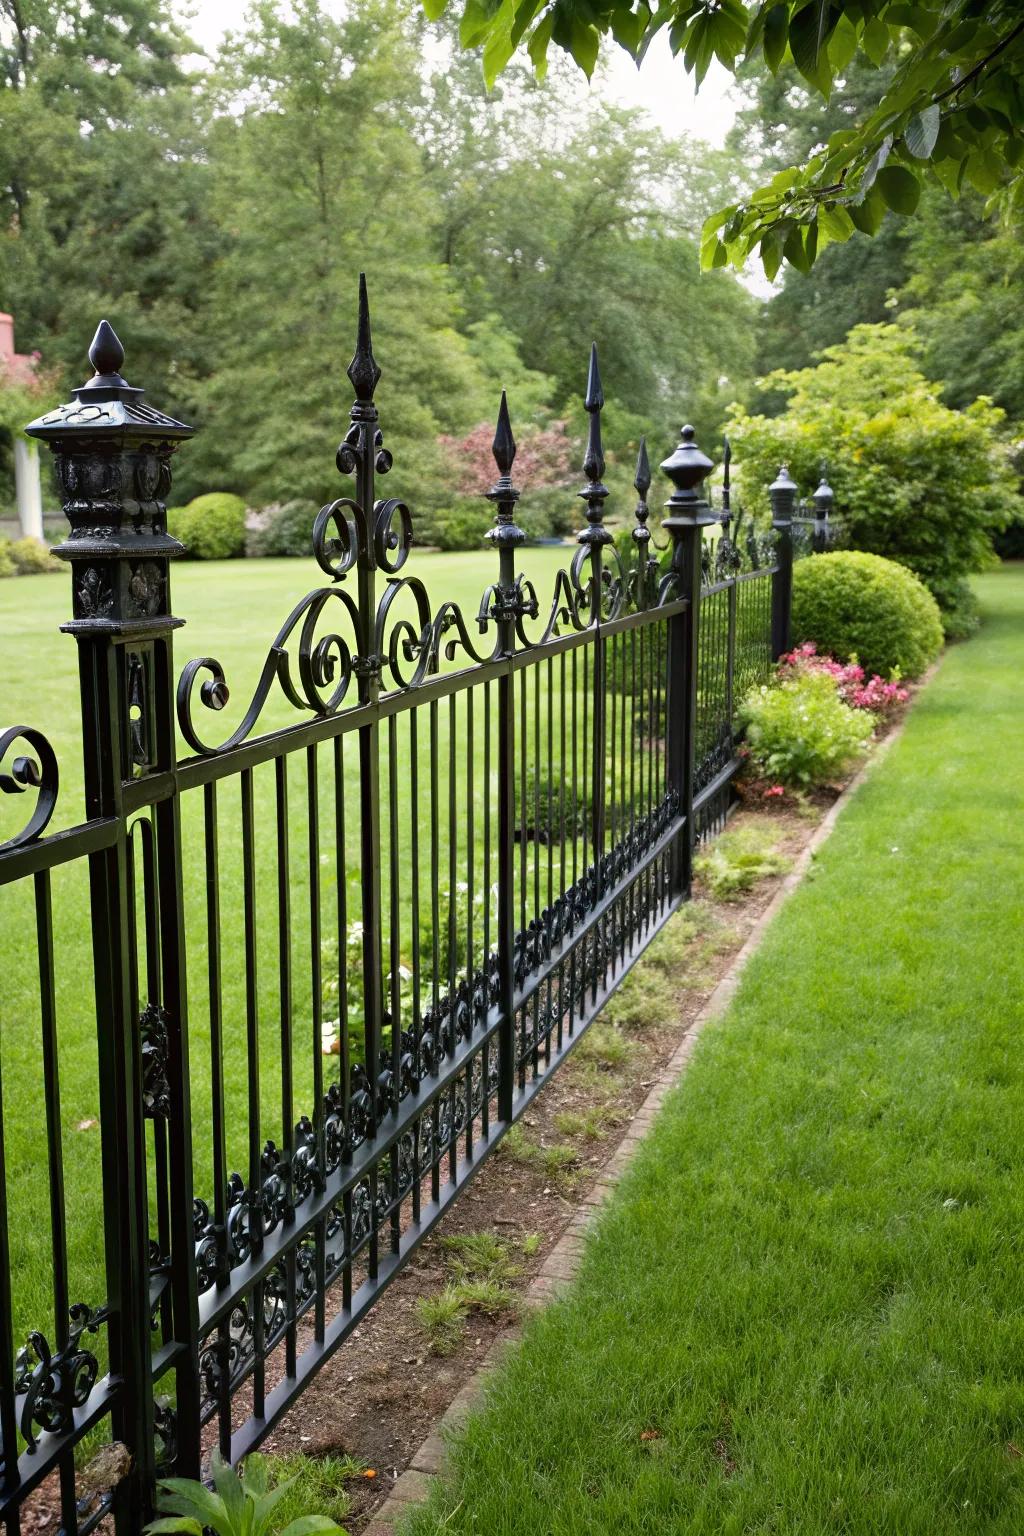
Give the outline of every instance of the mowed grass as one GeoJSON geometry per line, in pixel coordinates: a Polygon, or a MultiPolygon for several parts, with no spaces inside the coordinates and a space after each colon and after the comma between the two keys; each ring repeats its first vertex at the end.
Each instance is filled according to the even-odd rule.
{"type": "MultiPolygon", "coordinates": [[[[51,1244],[38,975],[32,881],[0,888],[0,1057],[16,1340],[37,1327],[52,1337],[51,1244]]],[[[56,870],[53,879],[57,1020],[71,1299],[97,1305],[105,1298],[96,1034],[87,867],[84,859],[56,870]]],[[[177,670],[194,655],[219,658],[231,687],[231,702],[221,714],[195,708],[199,730],[215,743],[233,730],[252,696],[270,644],[295,603],[325,579],[311,559],[179,564],[173,573],[173,611],[187,622],[174,640],[177,670]]],[[[348,898],[348,922],[359,919],[360,801],[356,741],[349,735],[343,753],[346,877],[337,880],[334,765],[330,744],[319,749],[317,776],[321,825],[315,857],[309,857],[309,766],[304,750],[288,758],[294,1102],[293,1119],[312,1110],[312,1062],[320,1050],[320,1009],[313,1006],[310,873],[318,874],[323,933],[337,938],[340,887],[348,898]]],[[[51,831],[82,820],[81,731],[76,645],[58,629],[70,612],[70,580],[63,574],[0,582],[0,723],[36,726],[48,736],[60,760],[61,792],[51,831]]],[[[236,773],[219,788],[221,948],[229,1164],[247,1177],[248,1085],[239,779],[236,773]]],[[[281,1021],[275,778],[272,764],[255,769],[257,991],[260,1047],[261,1136],[282,1143],[285,1115],[281,1094],[281,1021]]],[[[182,799],[183,878],[187,936],[195,1189],[209,1200],[212,1188],[208,959],[202,790],[182,799]]],[[[466,879],[465,807],[470,799],[476,810],[476,889],[486,889],[482,859],[483,806],[493,795],[494,756],[486,776],[482,700],[477,696],[473,745],[468,744],[465,694],[457,717],[458,878],[466,879]]],[[[445,555],[413,552],[403,573],[422,577],[435,607],[446,597],[460,604],[472,631],[481,595],[497,574],[497,556],[488,551],[445,555]]],[[[407,943],[412,868],[408,831],[408,720],[400,738],[400,883],[407,943]]],[[[437,712],[441,826],[439,885],[450,885],[447,830],[450,718],[447,702],[437,712]]],[[[556,572],[572,551],[550,548],[523,551],[521,566],[534,580],[545,610],[556,572]]],[[[304,719],[274,690],[255,735],[304,719]]],[[[29,796],[1,796],[0,841],[24,824],[29,796]]],[[[420,859],[421,905],[428,899],[430,868],[425,834],[420,859]]],[[[420,763],[429,747],[429,721],[420,724],[420,763]]],[[[337,1076],[337,1057],[324,1059],[325,1083],[337,1076]]],[[[420,786],[421,816],[426,820],[426,774],[420,786]]],[[[388,848],[382,854],[387,916],[388,848]]],[[[539,698],[546,719],[547,676],[539,698]]],[[[478,912],[475,939],[479,951],[482,939],[478,912]]]]}
{"type": "Polygon", "coordinates": [[[979,581],[986,622],[976,639],[948,653],[890,754],[860,790],[748,969],[727,1018],[709,1030],[588,1246],[578,1281],[565,1298],[530,1323],[522,1347],[490,1380],[487,1402],[456,1444],[452,1477],[412,1519],[409,1531],[560,1536],[636,1533],[884,1533],[888,1536],[1016,1536],[1024,1526],[1024,1063],[1020,1040],[1024,998],[1024,731],[1020,692],[1024,661],[1024,568],[1017,565],[979,581]]]}

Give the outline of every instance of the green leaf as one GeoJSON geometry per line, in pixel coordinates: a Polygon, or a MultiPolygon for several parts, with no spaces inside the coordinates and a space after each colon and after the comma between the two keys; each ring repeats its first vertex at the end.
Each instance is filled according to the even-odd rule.
{"type": "Polygon", "coordinates": [[[992,149],[982,148],[971,153],[966,160],[966,177],[980,193],[987,194],[994,192],[1002,182],[1002,164],[997,154],[992,149]]]}
{"type": "Polygon", "coordinates": [[[172,1533],[178,1533],[178,1536],[203,1536],[204,1527],[200,1522],[190,1517],[180,1516],[171,1516],[161,1518],[149,1523],[143,1530],[145,1536],[172,1536],[172,1533]]]}
{"type": "Polygon", "coordinates": [[[464,48],[472,48],[485,38],[491,23],[491,15],[478,0],[466,0],[465,9],[459,25],[459,34],[460,46],[464,48]]]}
{"type": "Polygon", "coordinates": [[[570,52],[589,80],[592,76],[597,62],[600,40],[599,35],[593,27],[574,16],[572,20],[570,52]]]}
{"type": "Polygon", "coordinates": [[[860,184],[862,190],[870,189],[874,184],[881,169],[887,162],[892,146],[893,141],[891,135],[887,135],[883,140],[865,169],[860,184]]]}
{"type": "Polygon", "coordinates": [[[881,65],[888,51],[890,43],[890,36],[888,28],[884,22],[877,17],[873,17],[866,23],[862,37],[862,46],[870,61],[877,67],[881,65]]]}
{"type": "Polygon", "coordinates": [[[859,203],[849,204],[848,211],[851,219],[857,229],[870,236],[874,236],[881,225],[887,210],[885,200],[877,188],[872,186],[859,203]]]}
{"type": "Polygon", "coordinates": [[[306,1515],[292,1522],[282,1531],[281,1536],[317,1536],[317,1533],[341,1532],[342,1528],[329,1518],[321,1515],[306,1515]]]}
{"type": "Polygon", "coordinates": [[[716,269],[725,267],[728,263],[729,258],[728,247],[720,240],[716,242],[712,251],[709,265],[711,269],[716,269]]]}
{"type": "Polygon", "coordinates": [[[613,12],[611,20],[611,30],[615,39],[635,60],[651,17],[651,12],[647,4],[642,4],[637,12],[618,10],[613,12]]]}
{"type": "Polygon", "coordinates": [[[941,118],[941,109],[937,103],[933,103],[911,119],[905,132],[904,139],[908,150],[916,159],[929,159],[935,147],[938,136],[941,118]]]}
{"type": "Polygon", "coordinates": [[[763,42],[763,53],[767,66],[773,74],[777,73],[785,54],[788,42],[788,8],[784,5],[776,5],[768,13],[765,20],[763,42]]]}
{"type": "Polygon", "coordinates": [[[760,253],[766,278],[771,282],[775,279],[783,258],[783,249],[786,236],[785,231],[778,226],[773,226],[762,239],[760,246],[760,253]]]}
{"type": "Polygon", "coordinates": [[[832,243],[844,243],[855,231],[855,226],[850,213],[845,206],[837,205],[831,208],[823,206],[818,209],[818,227],[832,243]]]}
{"type": "Polygon", "coordinates": [[[796,66],[801,75],[826,97],[831,90],[832,76],[825,44],[832,30],[830,0],[812,0],[791,18],[788,33],[790,49],[796,66]]]}
{"type": "Polygon", "coordinates": [[[804,241],[804,228],[796,225],[784,242],[783,253],[786,260],[797,270],[805,275],[809,273],[813,262],[808,256],[804,241]]]}
{"type": "Polygon", "coordinates": [[[215,1452],[211,1459],[211,1473],[216,1492],[221,1498],[231,1520],[236,1522],[240,1521],[245,1502],[243,1485],[235,1469],[221,1458],[219,1452],[215,1452]]]}
{"type": "Polygon", "coordinates": [[[844,71],[857,51],[858,41],[856,28],[848,16],[844,14],[839,19],[828,45],[828,55],[834,74],[839,75],[844,71]]]}
{"type": "Polygon", "coordinates": [[[245,1491],[255,1497],[259,1497],[266,1493],[268,1486],[268,1466],[266,1458],[260,1453],[252,1452],[245,1458],[243,1470],[245,1491]]]}
{"type": "Polygon", "coordinates": [[[888,207],[897,213],[905,216],[913,214],[918,204],[921,189],[919,180],[912,171],[901,165],[886,165],[878,173],[876,184],[888,207]]]}
{"type": "Polygon", "coordinates": [[[226,1533],[227,1512],[223,1500],[205,1487],[202,1482],[190,1479],[170,1478],[161,1480],[159,1484],[158,1507],[163,1510],[197,1517],[202,1523],[226,1533]]]}
{"type": "Polygon", "coordinates": [[[528,45],[528,53],[539,79],[543,80],[547,70],[547,52],[551,40],[554,17],[554,13],[549,11],[542,19],[531,35],[528,45]]]}
{"type": "Polygon", "coordinates": [[[432,21],[436,21],[440,19],[444,13],[447,7],[448,0],[423,0],[423,9],[428,19],[432,21]]]}

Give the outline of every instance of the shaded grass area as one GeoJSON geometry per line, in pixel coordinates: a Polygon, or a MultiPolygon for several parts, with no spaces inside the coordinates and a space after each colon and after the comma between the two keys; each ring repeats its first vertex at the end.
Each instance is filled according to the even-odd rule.
{"type": "Polygon", "coordinates": [[[410,1522],[416,1536],[438,1531],[580,1536],[602,1532],[1017,1533],[1024,1518],[1024,1145],[1024,1069],[1019,1042],[1024,996],[1024,778],[1019,683],[1024,655],[1024,570],[1014,568],[979,581],[985,621],[979,637],[949,654],[886,760],[860,791],[748,969],[729,1017],[703,1037],[693,1062],[588,1245],[581,1274],[569,1296],[529,1324],[523,1346],[490,1381],[486,1410],[474,1417],[456,1447],[452,1478],[410,1522]]]}

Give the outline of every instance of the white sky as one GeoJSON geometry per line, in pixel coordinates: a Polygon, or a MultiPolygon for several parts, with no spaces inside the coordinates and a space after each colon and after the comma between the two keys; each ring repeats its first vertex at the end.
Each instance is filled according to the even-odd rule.
{"type": "MultiPolygon", "coordinates": [[[[736,111],[727,93],[730,77],[715,61],[697,95],[691,78],[671,55],[665,32],[656,38],[639,71],[624,51],[612,46],[607,75],[595,89],[624,107],[645,109],[665,134],[675,137],[695,136],[721,148],[736,111]]],[[[225,31],[241,27],[249,0],[191,0],[191,4],[178,6],[183,16],[188,16],[188,30],[195,40],[212,52],[225,31]]],[[[581,73],[578,88],[583,96],[590,88],[581,73]]]]}

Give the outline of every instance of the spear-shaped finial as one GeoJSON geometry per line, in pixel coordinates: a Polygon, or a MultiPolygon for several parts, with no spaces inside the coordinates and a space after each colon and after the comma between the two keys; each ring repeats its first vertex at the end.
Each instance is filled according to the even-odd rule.
{"type": "Polygon", "coordinates": [[[502,390],[495,435],[492,446],[492,452],[501,477],[507,479],[510,475],[517,449],[511,426],[506,393],[502,390]]]}
{"type": "Polygon", "coordinates": [[[372,404],[376,386],[381,376],[381,370],[372,353],[370,321],[365,273],[361,273],[359,280],[359,302],[356,350],[346,372],[355,390],[358,403],[366,405],[372,404]]]}
{"type": "Polygon", "coordinates": [[[500,477],[485,494],[495,507],[495,527],[488,531],[488,538],[500,548],[512,548],[525,542],[526,535],[515,523],[515,508],[520,494],[510,478],[516,451],[516,445],[512,431],[506,394],[503,389],[500,403],[492,449],[500,477]]]}
{"type": "Polygon", "coordinates": [[[632,537],[635,542],[643,546],[648,542],[651,536],[650,531],[646,525],[649,514],[647,495],[651,485],[652,479],[645,437],[641,437],[639,448],[635,475],[633,483],[638,495],[638,500],[635,512],[637,526],[633,529],[632,537]]]}
{"type": "Polygon", "coordinates": [[[578,536],[578,543],[599,546],[611,542],[611,535],[602,526],[603,504],[609,493],[602,481],[605,465],[601,435],[600,414],[605,403],[599,370],[596,343],[592,343],[584,405],[589,417],[588,441],[582,467],[588,483],[578,494],[586,502],[586,515],[588,526],[578,536]]]}
{"type": "Polygon", "coordinates": [[[723,462],[722,505],[722,523],[727,532],[731,518],[731,477],[730,473],[731,459],[731,444],[729,439],[726,435],[723,440],[723,462]]]}

